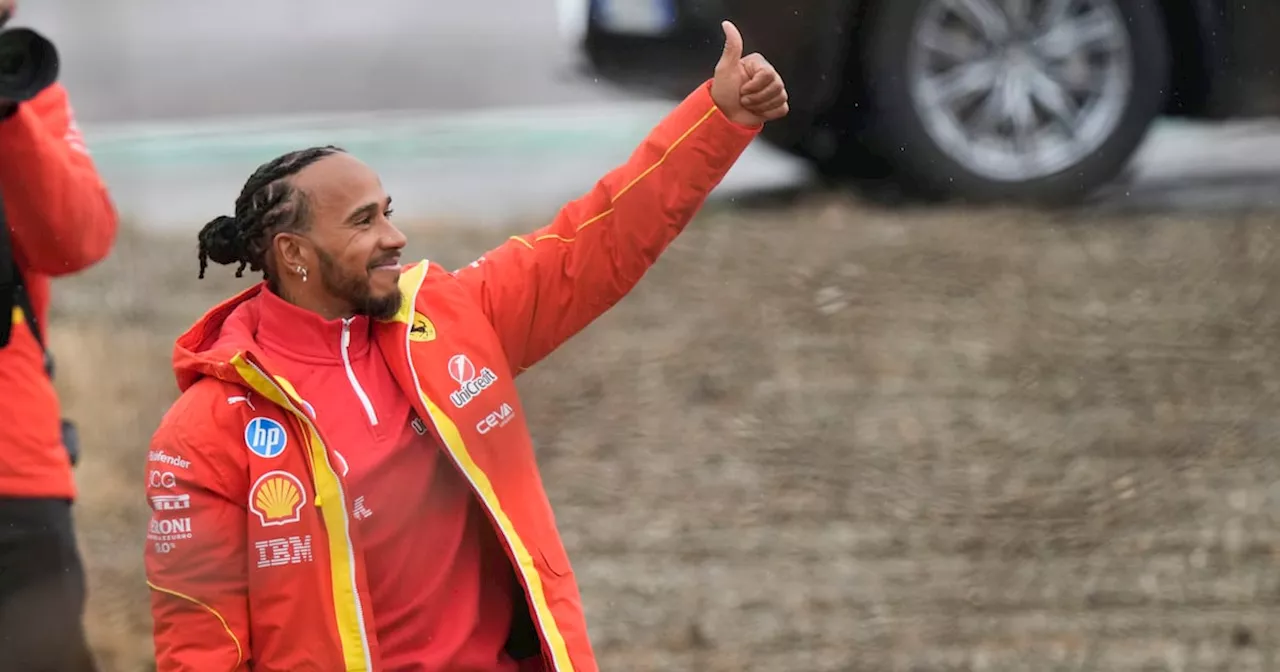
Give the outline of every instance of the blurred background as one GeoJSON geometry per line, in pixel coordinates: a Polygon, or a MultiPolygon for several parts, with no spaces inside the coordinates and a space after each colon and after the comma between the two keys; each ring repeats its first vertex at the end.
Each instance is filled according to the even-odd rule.
{"type": "Polygon", "coordinates": [[[89,630],[105,671],[153,670],[142,548],[148,512],[141,485],[147,440],[177,392],[168,361],[174,337],[212,304],[253,281],[219,267],[197,281],[196,233],[205,221],[229,211],[244,180],[259,163],[302,145],[341,144],[381,172],[415,256],[459,267],[513,233],[539,226],[615,164],[715,65],[725,16],[785,75],[794,111],[748,151],[701,214],[631,296],[520,381],[546,483],[579,580],[603,670],[1280,670],[1280,463],[1276,463],[1280,233],[1275,227],[1280,170],[1274,7],[1204,0],[879,0],[613,0],[509,0],[446,4],[383,0],[165,1],[26,0],[15,21],[53,39],[82,129],[126,224],[110,257],[83,274],[56,280],[50,333],[65,410],[84,432],[77,520],[90,578],[89,630]]]}

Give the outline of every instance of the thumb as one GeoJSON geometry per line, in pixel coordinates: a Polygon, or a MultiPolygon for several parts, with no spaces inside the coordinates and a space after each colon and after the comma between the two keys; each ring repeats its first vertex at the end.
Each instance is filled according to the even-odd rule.
{"type": "Polygon", "coordinates": [[[731,66],[736,65],[741,59],[743,51],[743,40],[741,35],[736,26],[730,21],[726,20],[722,22],[722,26],[725,36],[725,42],[723,51],[717,67],[731,66]]]}

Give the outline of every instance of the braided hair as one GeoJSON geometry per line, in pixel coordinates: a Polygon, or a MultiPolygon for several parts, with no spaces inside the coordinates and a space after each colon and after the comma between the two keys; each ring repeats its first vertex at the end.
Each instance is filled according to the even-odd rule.
{"type": "Polygon", "coordinates": [[[301,231],[307,228],[307,201],[305,193],[293,187],[287,179],[318,160],[345,150],[329,145],[290,152],[260,166],[247,180],[235,203],[234,216],[220,216],[207,223],[198,234],[199,248],[199,277],[203,278],[209,261],[225,265],[239,262],[235,277],[242,277],[244,270],[261,271],[268,282],[274,282],[266,261],[271,239],[279,231],[301,231]]]}

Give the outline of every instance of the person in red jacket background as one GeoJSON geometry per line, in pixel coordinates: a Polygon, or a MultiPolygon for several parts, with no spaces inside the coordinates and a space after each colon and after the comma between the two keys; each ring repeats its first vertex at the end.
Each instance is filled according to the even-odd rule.
{"type": "MultiPolygon", "coordinates": [[[[0,194],[12,258],[3,260],[22,280],[31,314],[16,306],[0,319],[11,320],[10,339],[0,350],[0,667],[17,670],[86,671],[95,669],[83,632],[84,577],[73,529],[71,506],[76,494],[70,457],[63,441],[60,404],[45,365],[43,345],[37,337],[47,323],[51,279],[83,270],[107,256],[117,231],[117,215],[76,124],[66,89],[55,82],[26,102],[0,101],[0,194]]],[[[14,10],[15,0],[0,0],[0,26],[14,10]]]]}

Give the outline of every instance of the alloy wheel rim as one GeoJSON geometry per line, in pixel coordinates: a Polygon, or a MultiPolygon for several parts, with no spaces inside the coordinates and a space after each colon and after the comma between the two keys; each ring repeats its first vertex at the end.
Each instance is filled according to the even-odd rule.
{"type": "Polygon", "coordinates": [[[914,27],[907,66],[912,103],[930,138],[950,157],[968,170],[987,179],[1009,182],[1028,181],[1065,171],[1099,149],[1118,127],[1131,94],[1133,74],[1132,46],[1124,18],[1112,0],[930,0],[921,8],[914,27]]]}

